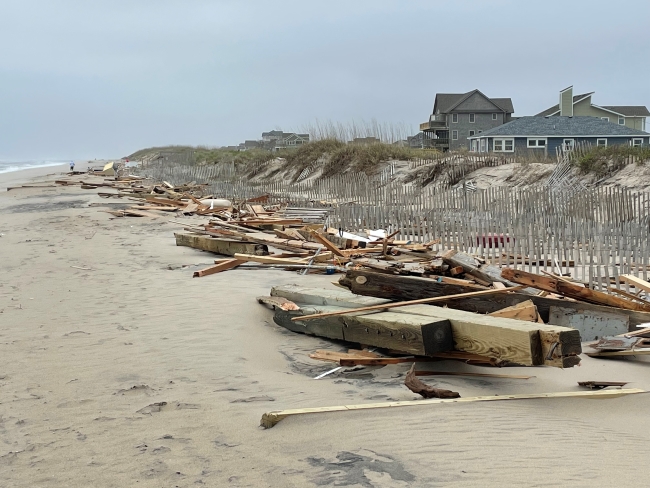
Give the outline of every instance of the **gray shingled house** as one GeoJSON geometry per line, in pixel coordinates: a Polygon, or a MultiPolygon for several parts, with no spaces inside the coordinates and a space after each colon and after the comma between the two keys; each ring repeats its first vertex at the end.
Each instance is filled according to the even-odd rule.
{"type": "Polygon", "coordinates": [[[554,155],[557,147],[573,148],[576,143],[586,142],[599,146],[604,146],[625,144],[632,146],[647,146],[650,142],[650,136],[647,132],[606,121],[600,118],[583,116],[579,117],[557,116],[542,117],[533,116],[519,118],[508,123],[476,135],[469,138],[471,142],[471,150],[475,152],[530,154],[541,154],[554,155]]]}
{"type": "Polygon", "coordinates": [[[469,148],[468,138],[508,122],[512,119],[514,110],[511,98],[489,98],[477,89],[466,93],[456,94],[440,93],[436,94],[433,111],[427,122],[420,124],[420,129],[428,140],[424,147],[432,147],[442,150],[457,150],[463,148],[469,148]]]}
{"type": "Polygon", "coordinates": [[[633,129],[646,131],[646,117],[650,116],[650,113],[646,106],[599,106],[594,104],[591,99],[594,92],[586,93],[578,95],[573,95],[573,87],[571,86],[561,91],[559,97],[559,103],[537,114],[538,117],[559,116],[583,116],[598,117],[606,121],[626,126],[633,129]]]}

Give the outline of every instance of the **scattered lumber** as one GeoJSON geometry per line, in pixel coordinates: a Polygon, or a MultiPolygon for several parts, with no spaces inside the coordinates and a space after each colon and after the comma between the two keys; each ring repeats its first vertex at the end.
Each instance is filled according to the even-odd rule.
{"type": "Polygon", "coordinates": [[[583,341],[594,340],[606,336],[625,334],[629,329],[630,318],[628,316],[618,313],[618,310],[610,308],[608,312],[586,309],[582,307],[570,308],[563,306],[551,306],[549,312],[549,323],[574,328],[579,330],[583,341]]]}
{"type": "MultiPolygon", "coordinates": [[[[558,307],[573,310],[579,313],[608,314],[614,313],[624,317],[628,317],[630,330],[634,330],[638,324],[650,323],[650,313],[568,300],[555,298],[521,294],[517,292],[494,295],[487,297],[473,297],[460,300],[449,300],[438,303],[442,306],[483,314],[488,314],[531,299],[538,309],[539,315],[544,322],[556,325],[566,325],[562,323],[556,324],[551,316],[551,307],[558,307]]],[[[356,294],[396,300],[408,300],[445,295],[441,290],[440,284],[430,279],[426,279],[409,276],[391,276],[370,271],[350,269],[338,282],[356,294]],[[356,280],[358,276],[363,276],[361,285],[356,280]],[[369,286],[360,286],[368,282],[369,286]]]]}
{"type": "Polygon", "coordinates": [[[425,406],[434,404],[451,403],[470,403],[477,402],[534,399],[577,398],[615,398],[626,395],[642,393],[647,391],[640,389],[621,389],[617,390],[581,391],[524,394],[470,397],[450,399],[432,399],[409,401],[388,402],[367,404],[323,407],[292,409],[267,412],[263,414],[260,424],[263,428],[271,428],[285,418],[295,416],[321,413],[350,411],[369,410],[387,408],[392,409],[400,407],[425,406]]]}
{"type": "Polygon", "coordinates": [[[180,233],[175,233],[176,243],[177,246],[186,246],[201,250],[229,256],[233,256],[236,254],[259,255],[268,255],[268,248],[264,245],[257,244],[252,242],[245,242],[234,240],[219,238],[208,237],[200,235],[180,233]]]}
{"type": "Polygon", "coordinates": [[[413,392],[420,395],[425,398],[459,398],[460,394],[456,392],[449,390],[435,388],[427,385],[417,378],[415,374],[415,362],[405,377],[405,381],[404,383],[407,388],[413,392]]]}
{"type": "Polygon", "coordinates": [[[514,287],[516,285],[503,277],[498,267],[491,265],[482,264],[475,258],[465,253],[452,250],[450,250],[442,254],[442,260],[452,268],[462,267],[464,271],[490,284],[497,282],[503,283],[506,287],[514,287]]]}
{"type": "Polygon", "coordinates": [[[227,259],[229,260],[224,260],[214,265],[204,269],[194,272],[193,274],[193,278],[207,276],[213,274],[232,269],[244,263],[244,261],[237,259],[227,259]]]}
{"type": "Polygon", "coordinates": [[[650,312],[650,302],[646,305],[610,295],[605,293],[587,288],[555,278],[548,277],[509,268],[504,268],[501,273],[503,277],[514,282],[549,292],[559,294],[582,301],[619,308],[640,311],[650,312]]]}

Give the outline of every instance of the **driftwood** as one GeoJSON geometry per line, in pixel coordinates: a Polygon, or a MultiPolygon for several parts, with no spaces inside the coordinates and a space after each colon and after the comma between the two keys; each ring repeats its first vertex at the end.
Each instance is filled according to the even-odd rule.
{"type": "Polygon", "coordinates": [[[420,395],[425,398],[459,398],[460,394],[454,391],[435,388],[427,385],[417,378],[415,374],[415,362],[405,377],[405,384],[411,391],[420,395]]]}

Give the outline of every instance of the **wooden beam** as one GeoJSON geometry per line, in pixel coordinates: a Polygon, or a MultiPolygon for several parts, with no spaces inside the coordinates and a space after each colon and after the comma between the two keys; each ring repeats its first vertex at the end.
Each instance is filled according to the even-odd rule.
{"type": "Polygon", "coordinates": [[[515,284],[501,276],[499,268],[495,266],[482,264],[475,258],[465,253],[453,250],[446,252],[441,256],[444,262],[453,268],[461,266],[467,274],[468,273],[488,283],[500,282],[509,287],[515,284]]]}
{"type": "Polygon", "coordinates": [[[199,271],[194,272],[193,275],[194,278],[201,277],[209,275],[214,274],[234,268],[245,262],[237,259],[229,259],[199,271]]]}
{"type": "Polygon", "coordinates": [[[226,239],[215,238],[192,234],[175,233],[176,243],[177,246],[186,246],[192,248],[224,255],[233,256],[237,253],[253,255],[255,254],[260,255],[268,254],[268,249],[265,245],[226,239]]]}
{"type": "Polygon", "coordinates": [[[644,349],[629,350],[617,351],[595,352],[586,352],[587,355],[591,357],[608,357],[625,356],[650,355],[650,348],[646,348],[644,349]]]}
{"type": "Polygon", "coordinates": [[[491,316],[495,317],[508,318],[533,322],[537,322],[538,318],[538,314],[537,309],[531,299],[526,301],[489,314],[491,316]]]}
{"type": "Polygon", "coordinates": [[[347,257],[341,250],[322,235],[315,231],[311,231],[310,233],[313,237],[330,251],[334,254],[340,257],[347,257]]]}
{"type": "Polygon", "coordinates": [[[294,303],[286,299],[281,297],[264,296],[260,296],[256,298],[258,302],[262,304],[269,305],[274,308],[278,308],[285,311],[300,310],[300,307],[294,303]]]}
{"type": "Polygon", "coordinates": [[[425,298],[423,299],[391,303],[346,310],[335,312],[331,312],[324,314],[316,314],[309,316],[296,317],[292,320],[296,321],[298,320],[302,321],[334,315],[340,315],[359,312],[377,310],[382,310],[419,304],[426,304],[444,300],[455,299],[463,299],[478,296],[488,295],[506,292],[507,291],[513,291],[524,288],[524,286],[520,286],[504,290],[492,289],[454,295],[450,295],[443,297],[425,298]]]}
{"type": "Polygon", "coordinates": [[[279,258],[272,255],[264,256],[260,256],[245,254],[235,253],[234,257],[244,262],[254,262],[266,264],[305,264],[302,261],[289,258],[279,258]]]}
{"type": "Polygon", "coordinates": [[[642,279],[628,274],[624,274],[619,277],[622,282],[629,284],[640,290],[643,290],[650,293],[650,284],[642,279]]]}
{"type": "Polygon", "coordinates": [[[650,312],[650,303],[645,305],[627,300],[598,291],[583,287],[555,278],[548,277],[509,268],[504,268],[501,273],[504,278],[525,285],[553,293],[556,293],[579,300],[597,304],[626,309],[633,310],[650,312]]]}
{"type": "Polygon", "coordinates": [[[435,399],[378,403],[310,408],[292,409],[267,412],[262,417],[260,425],[265,428],[271,428],[284,419],[289,417],[312,414],[335,412],[367,410],[419,406],[448,403],[467,403],[495,401],[536,399],[575,398],[615,398],[626,395],[642,393],[647,391],[640,389],[621,389],[619,390],[579,391],[547,393],[517,394],[510,394],[495,396],[484,396],[449,399],[435,399]]]}
{"type": "Polygon", "coordinates": [[[435,371],[415,371],[415,376],[460,376],[481,377],[492,378],[515,379],[528,379],[533,378],[533,376],[519,375],[499,374],[485,373],[463,372],[435,371]]]}

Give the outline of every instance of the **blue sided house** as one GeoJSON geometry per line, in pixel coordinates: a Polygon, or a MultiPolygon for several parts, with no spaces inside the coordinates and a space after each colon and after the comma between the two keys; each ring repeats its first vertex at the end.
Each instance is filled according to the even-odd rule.
{"type": "Polygon", "coordinates": [[[471,151],[475,152],[555,155],[556,148],[561,147],[569,150],[578,143],[587,142],[595,146],[628,145],[637,147],[650,145],[650,134],[644,131],[609,122],[600,118],[584,116],[578,117],[561,116],[545,117],[530,117],[519,118],[505,124],[469,137],[471,151]]]}

